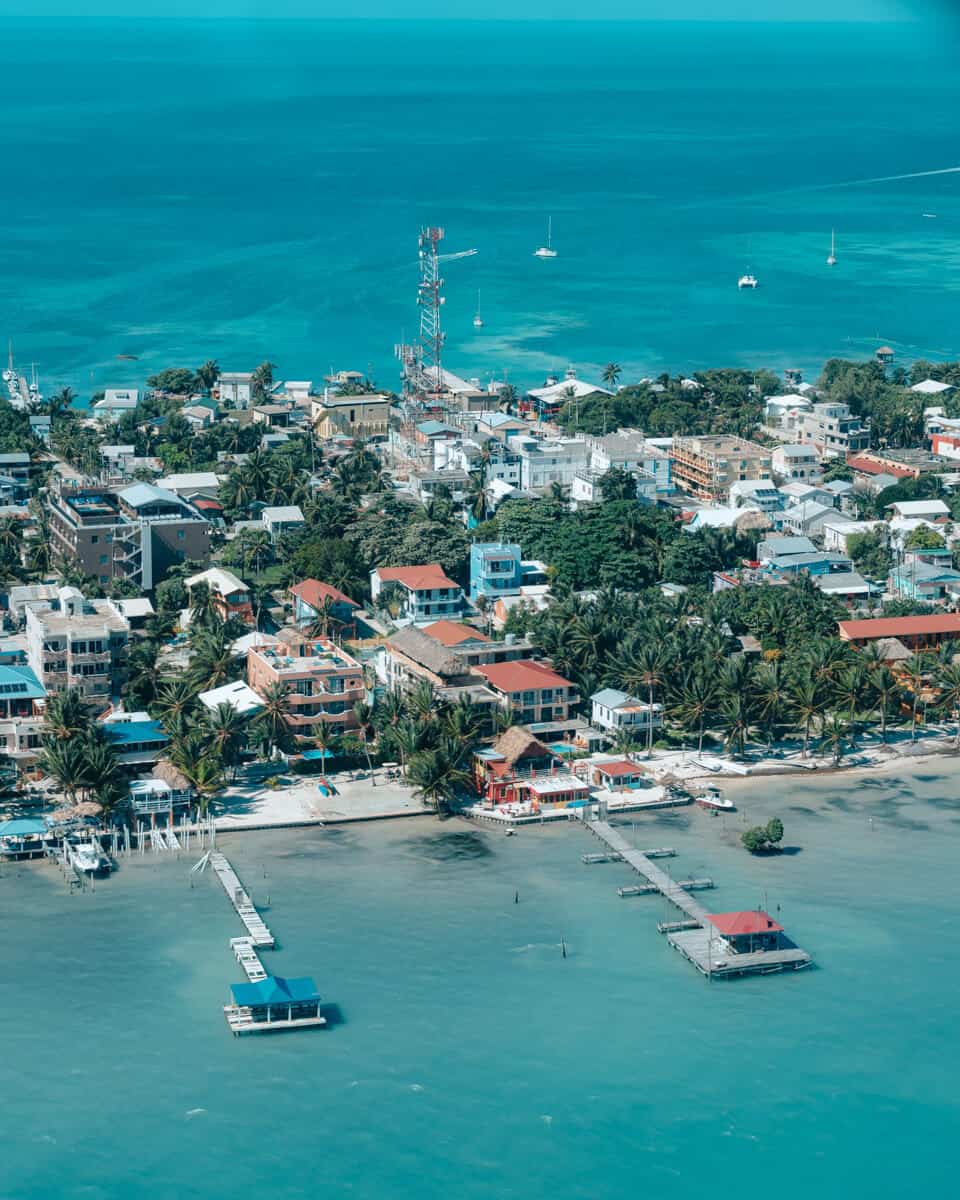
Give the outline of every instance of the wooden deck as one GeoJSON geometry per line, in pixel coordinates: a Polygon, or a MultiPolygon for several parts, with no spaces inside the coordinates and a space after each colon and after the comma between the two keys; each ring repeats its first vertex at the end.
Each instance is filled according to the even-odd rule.
{"type": "Polygon", "coordinates": [[[234,1005],[225,1005],[224,1012],[228,1025],[235,1036],[246,1034],[279,1032],[314,1027],[323,1027],[327,1025],[327,1019],[320,1015],[287,1019],[276,1019],[268,1021],[257,1021],[253,1019],[250,1009],[234,1005]]]}
{"type": "Polygon", "coordinates": [[[250,982],[257,982],[266,978],[268,974],[254,948],[252,940],[248,937],[230,939],[230,945],[238,962],[243,968],[250,982]]]}
{"type": "MultiPolygon", "coordinates": [[[[667,937],[668,942],[710,979],[772,973],[805,967],[812,962],[810,955],[784,938],[782,946],[775,950],[737,953],[710,918],[705,908],[689,894],[688,889],[714,886],[711,879],[675,881],[639,850],[633,849],[622,835],[605,821],[585,818],[582,823],[607,846],[609,852],[628,864],[649,882],[645,884],[617,889],[621,897],[659,892],[685,915],[683,920],[659,923],[658,930],[667,937]]],[[[593,856],[587,855],[583,861],[593,861],[593,856]]]]}
{"type": "Polygon", "coordinates": [[[229,861],[220,852],[210,852],[209,862],[243,923],[254,946],[270,948],[275,947],[275,939],[256,909],[229,861]]]}

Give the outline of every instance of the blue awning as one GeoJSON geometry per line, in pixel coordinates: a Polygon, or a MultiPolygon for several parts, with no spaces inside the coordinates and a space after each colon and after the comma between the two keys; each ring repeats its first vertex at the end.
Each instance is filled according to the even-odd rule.
{"type": "Polygon", "coordinates": [[[294,1003],[317,1002],[321,999],[313,979],[309,977],[287,979],[269,975],[266,979],[254,982],[231,985],[231,992],[237,1005],[245,1007],[259,1007],[294,1003]]]}

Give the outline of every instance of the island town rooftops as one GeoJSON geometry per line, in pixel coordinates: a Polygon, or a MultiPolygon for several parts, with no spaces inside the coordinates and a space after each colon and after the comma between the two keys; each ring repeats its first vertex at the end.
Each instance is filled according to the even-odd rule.
{"type": "Polygon", "coordinates": [[[960,613],[936,613],[927,615],[890,618],[873,618],[842,621],[838,623],[839,635],[842,640],[854,641],[895,638],[900,640],[922,638],[941,638],[960,635],[960,613]]]}
{"type": "Polygon", "coordinates": [[[764,933],[783,933],[783,927],[765,912],[761,910],[748,910],[746,911],[708,914],[708,919],[722,935],[733,937],[754,935],[764,933]]]}
{"type": "Polygon", "coordinates": [[[915,472],[906,468],[894,465],[888,462],[878,462],[861,454],[849,456],[846,461],[848,466],[855,471],[867,475],[879,475],[884,474],[902,478],[914,477],[915,472]]]}
{"type": "Polygon", "coordinates": [[[471,626],[462,623],[445,620],[439,620],[423,628],[422,632],[447,647],[454,647],[467,642],[480,642],[487,643],[491,640],[484,634],[471,626]]]}
{"type": "Polygon", "coordinates": [[[358,603],[334,586],[318,580],[310,578],[290,587],[289,592],[298,597],[309,607],[318,611],[326,601],[348,605],[355,608],[359,607],[358,603]]]}
{"type": "Polygon", "coordinates": [[[199,694],[198,698],[205,707],[212,711],[216,710],[220,704],[227,704],[241,715],[256,711],[262,707],[262,702],[258,694],[243,681],[239,680],[199,694]]]}
{"type": "Polygon", "coordinates": [[[940,381],[930,379],[926,379],[912,386],[910,390],[915,393],[927,395],[937,395],[953,389],[954,385],[940,381]]]}
{"type": "Polygon", "coordinates": [[[248,589],[247,585],[230,571],[219,567],[213,567],[190,577],[184,581],[187,588],[191,589],[201,584],[206,584],[210,590],[224,597],[241,592],[246,593],[248,589]]]}
{"type": "Polygon", "coordinates": [[[509,693],[538,690],[548,688],[571,688],[575,685],[542,663],[525,660],[518,660],[498,664],[476,665],[473,670],[484,677],[493,687],[502,692],[509,693]]]}
{"type": "Polygon", "coordinates": [[[442,567],[437,563],[412,566],[376,568],[374,574],[378,576],[381,583],[398,583],[412,591],[443,589],[457,589],[458,585],[446,575],[442,567]]]}

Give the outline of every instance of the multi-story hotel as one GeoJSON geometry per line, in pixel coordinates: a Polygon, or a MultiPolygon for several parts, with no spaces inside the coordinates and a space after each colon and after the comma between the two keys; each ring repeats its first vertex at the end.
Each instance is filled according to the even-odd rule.
{"type": "Polygon", "coordinates": [[[247,656],[247,683],[261,697],[271,685],[280,684],[289,686],[289,722],[294,733],[302,737],[311,737],[317,725],[324,723],[339,732],[358,727],[352,706],[364,698],[365,692],[362,665],[330,640],[323,638],[307,638],[296,630],[282,629],[274,642],[251,649],[247,656]]]}

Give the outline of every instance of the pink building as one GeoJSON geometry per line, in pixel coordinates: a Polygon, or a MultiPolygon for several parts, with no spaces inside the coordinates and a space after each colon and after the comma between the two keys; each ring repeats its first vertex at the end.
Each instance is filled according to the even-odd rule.
{"type": "Polygon", "coordinates": [[[352,706],[365,697],[362,666],[328,638],[305,638],[298,630],[281,630],[275,642],[251,649],[247,656],[247,682],[260,696],[271,684],[286,684],[289,688],[290,723],[294,734],[303,737],[311,737],[317,725],[323,722],[338,733],[358,727],[352,706]]]}

